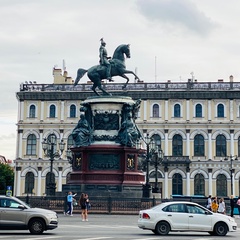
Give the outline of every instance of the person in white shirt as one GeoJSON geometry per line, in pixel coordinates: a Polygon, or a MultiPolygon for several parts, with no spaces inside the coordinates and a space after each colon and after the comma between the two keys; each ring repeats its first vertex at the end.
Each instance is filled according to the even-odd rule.
{"type": "Polygon", "coordinates": [[[224,200],[224,198],[221,198],[219,202],[218,211],[218,213],[225,214],[226,212],[226,208],[224,200]]]}

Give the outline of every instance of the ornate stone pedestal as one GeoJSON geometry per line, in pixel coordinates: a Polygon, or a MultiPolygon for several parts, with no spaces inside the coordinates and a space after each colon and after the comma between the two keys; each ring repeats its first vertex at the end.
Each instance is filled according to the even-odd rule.
{"type": "Polygon", "coordinates": [[[77,192],[84,192],[96,196],[106,196],[106,194],[117,195],[121,194],[124,197],[142,197],[142,187],[145,178],[143,172],[138,169],[138,151],[135,146],[136,142],[141,136],[135,122],[140,103],[140,101],[135,102],[130,97],[120,97],[102,96],[89,98],[82,103],[81,111],[83,111],[86,119],[89,124],[90,130],[89,138],[84,139],[88,126],[85,130],[76,127],[73,132],[76,139],[75,145],[71,150],[73,154],[73,161],[72,165],[73,171],[67,184],[63,186],[63,191],[71,190],[77,192]]]}

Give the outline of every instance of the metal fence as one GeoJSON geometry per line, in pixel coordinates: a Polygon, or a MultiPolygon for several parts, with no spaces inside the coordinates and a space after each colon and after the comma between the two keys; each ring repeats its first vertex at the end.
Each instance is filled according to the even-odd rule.
{"type": "MultiPolygon", "coordinates": [[[[91,207],[90,211],[93,213],[112,214],[110,213],[119,214],[138,214],[139,210],[150,208],[162,202],[162,199],[151,198],[147,199],[125,198],[121,198],[105,197],[107,198],[99,197],[94,197],[90,199],[91,207]]],[[[18,197],[23,201],[28,203],[32,207],[36,207],[48,209],[58,212],[58,213],[62,213],[67,210],[67,206],[66,197],[18,197]]],[[[75,213],[81,212],[81,208],[79,204],[73,208],[75,213]]],[[[78,203],[78,199],[77,200],[78,203]]]]}
{"type": "MultiPolygon", "coordinates": [[[[195,202],[203,206],[207,205],[206,204],[206,198],[180,198],[182,199],[176,198],[170,199],[148,198],[115,198],[110,196],[108,197],[94,197],[90,198],[91,206],[90,212],[94,213],[111,214],[137,214],[141,210],[150,208],[162,202],[171,201],[190,201],[195,202]]],[[[66,197],[53,197],[18,197],[25,202],[28,202],[31,207],[38,207],[52,210],[58,213],[62,213],[67,210],[67,206],[66,197]]],[[[74,213],[80,213],[82,208],[78,205],[74,207],[74,213]]],[[[225,201],[227,208],[227,214],[230,210],[229,200],[226,199],[225,201]]],[[[76,199],[78,203],[78,198],[76,198],[76,199]]]]}

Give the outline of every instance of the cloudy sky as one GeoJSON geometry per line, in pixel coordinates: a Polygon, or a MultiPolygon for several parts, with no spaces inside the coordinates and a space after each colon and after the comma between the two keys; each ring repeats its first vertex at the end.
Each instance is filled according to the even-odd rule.
{"type": "MultiPolygon", "coordinates": [[[[163,82],[168,80],[177,81],[186,81],[193,76],[199,81],[216,81],[220,79],[228,80],[230,75],[234,76],[234,81],[240,81],[240,13],[240,0],[234,0],[99,0],[0,0],[0,81],[1,85],[0,104],[0,155],[4,155],[8,159],[14,159],[16,152],[16,130],[18,103],[15,95],[21,82],[30,81],[37,81],[37,83],[53,83],[52,69],[56,65],[62,69],[64,59],[68,75],[75,78],[78,67],[86,69],[98,63],[98,49],[100,44],[99,39],[103,37],[107,44],[107,49],[110,56],[118,45],[125,43],[131,44],[131,59],[126,59],[127,70],[136,70],[142,81],[163,82]]],[[[81,81],[87,81],[86,75],[81,81]]],[[[135,80],[131,77],[131,83],[135,80]]]]}

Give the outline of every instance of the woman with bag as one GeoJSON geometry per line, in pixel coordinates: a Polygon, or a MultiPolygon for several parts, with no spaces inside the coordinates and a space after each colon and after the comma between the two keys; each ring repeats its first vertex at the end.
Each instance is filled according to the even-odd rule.
{"type": "Polygon", "coordinates": [[[88,221],[87,214],[88,216],[87,211],[88,211],[87,208],[86,199],[87,201],[86,196],[86,194],[82,193],[79,200],[79,204],[81,208],[82,212],[81,214],[82,216],[82,221],[88,221]]]}

